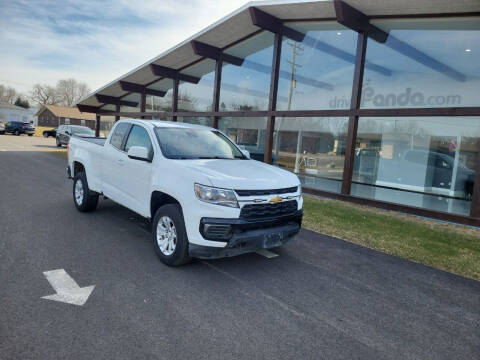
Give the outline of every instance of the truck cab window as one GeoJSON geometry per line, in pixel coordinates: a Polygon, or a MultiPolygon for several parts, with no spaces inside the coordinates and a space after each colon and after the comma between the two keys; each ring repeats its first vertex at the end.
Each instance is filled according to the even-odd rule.
{"type": "Polygon", "coordinates": [[[139,146],[144,147],[148,149],[150,154],[151,154],[152,150],[152,145],[149,136],[147,132],[144,128],[140,126],[134,125],[131,130],[125,145],[125,151],[128,152],[131,146],[139,146]]]}
{"type": "Polygon", "coordinates": [[[122,146],[123,140],[127,132],[130,127],[130,123],[119,123],[115,128],[110,140],[110,144],[120,150],[122,150],[122,146]]]}

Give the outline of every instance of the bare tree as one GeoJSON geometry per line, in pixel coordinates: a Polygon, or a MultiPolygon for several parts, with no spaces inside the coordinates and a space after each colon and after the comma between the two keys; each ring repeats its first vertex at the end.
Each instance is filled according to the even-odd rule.
{"type": "Polygon", "coordinates": [[[87,95],[90,91],[87,84],[79,82],[72,78],[67,79],[63,79],[58,81],[56,87],[56,91],[60,101],[61,105],[68,106],[72,106],[78,101],[87,95]]]}
{"type": "Polygon", "coordinates": [[[37,103],[41,106],[48,105],[54,105],[60,103],[60,99],[55,88],[49,85],[45,84],[39,84],[35,84],[30,92],[29,97],[32,101],[37,103]]]}
{"type": "Polygon", "coordinates": [[[17,91],[13,88],[12,87],[8,87],[2,84],[0,84],[0,102],[6,102],[12,104],[14,103],[16,99],[19,95],[17,91]]]}

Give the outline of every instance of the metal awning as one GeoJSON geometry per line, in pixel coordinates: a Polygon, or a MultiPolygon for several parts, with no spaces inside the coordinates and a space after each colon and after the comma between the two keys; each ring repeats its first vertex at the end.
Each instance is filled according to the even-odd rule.
{"type": "MultiPolygon", "coordinates": [[[[157,81],[166,77],[159,75],[172,70],[181,71],[189,65],[203,58],[195,53],[192,45],[192,41],[213,46],[218,49],[222,49],[242,40],[261,30],[261,28],[253,24],[249,8],[254,7],[282,21],[288,21],[315,19],[336,20],[336,14],[334,6],[334,0],[312,1],[286,1],[254,1],[248,3],[234,12],[151,60],[145,63],[88,95],[76,104],[85,108],[92,107],[92,110],[102,106],[102,110],[115,111],[116,105],[135,105],[127,95],[138,89],[144,89],[147,94],[155,95],[162,92],[158,85],[157,81]]],[[[345,0],[344,2],[368,16],[373,17],[408,15],[425,15],[432,16],[439,14],[480,13],[480,1],[476,0],[379,0],[345,0]]]]}

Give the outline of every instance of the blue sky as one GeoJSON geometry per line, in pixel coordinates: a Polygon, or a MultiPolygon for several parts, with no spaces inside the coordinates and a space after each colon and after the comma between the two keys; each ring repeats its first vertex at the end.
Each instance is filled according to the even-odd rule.
{"type": "Polygon", "coordinates": [[[159,1],[117,0],[96,1],[92,0],[65,0],[53,1],[19,0],[15,1],[0,0],[0,83],[13,87],[26,94],[33,84],[40,83],[55,84],[59,79],[71,77],[86,82],[93,90],[138,66],[225,16],[245,4],[249,0],[163,0],[159,1]]]}

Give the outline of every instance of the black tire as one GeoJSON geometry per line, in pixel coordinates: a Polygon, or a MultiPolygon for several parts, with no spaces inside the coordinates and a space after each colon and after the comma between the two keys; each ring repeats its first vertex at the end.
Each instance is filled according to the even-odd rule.
{"type": "Polygon", "coordinates": [[[43,135],[44,138],[48,138],[48,134],[44,132],[43,135]]]}
{"type": "Polygon", "coordinates": [[[58,138],[56,138],[56,145],[57,147],[61,147],[62,146],[58,138]]]}
{"type": "Polygon", "coordinates": [[[183,215],[180,205],[176,204],[167,204],[158,209],[154,217],[152,225],[152,238],[155,251],[160,260],[164,263],[170,266],[178,266],[183,265],[191,261],[191,259],[188,254],[188,242],[183,215]],[[165,217],[171,219],[175,227],[176,235],[176,244],[173,253],[166,255],[160,248],[157,238],[157,228],[161,219],[165,217]]]}
{"type": "Polygon", "coordinates": [[[32,134],[28,134],[29,137],[32,137],[34,135],[32,134]]]}
{"type": "Polygon", "coordinates": [[[14,134],[15,136],[19,136],[20,134],[21,133],[17,130],[15,130],[14,134]]]}
{"type": "Polygon", "coordinates": [[[74,203],[78,211],[83,212],[90,212],[96,209],[98,203],[99,195],[100,194],[90,191],[85,173],[84,172],[80,172],[75,175],[73,183],[73,197],[74,203]],[[81,186],[82,192],[76,193],[77,183],[79,183],[79,188],[81,186]],[[77,195],[81,195],[78,198],[77,195]]]}

